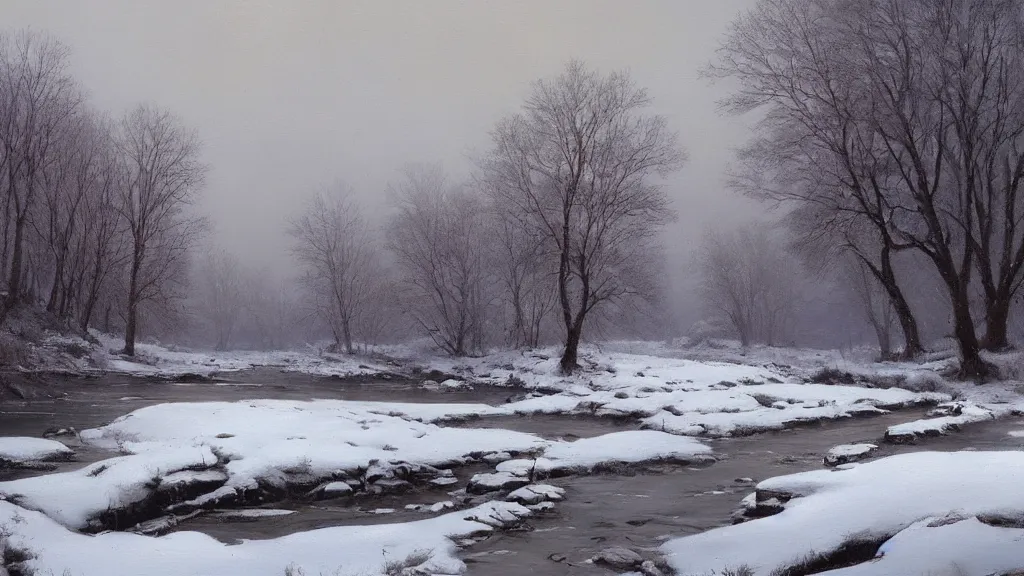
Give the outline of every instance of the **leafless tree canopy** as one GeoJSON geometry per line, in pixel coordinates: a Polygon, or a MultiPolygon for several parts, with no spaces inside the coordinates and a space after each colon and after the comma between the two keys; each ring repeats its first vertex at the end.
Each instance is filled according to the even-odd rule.
{"type": "Polygon", "coordinates": [[[743,347],[759,341],[770,346],[780,343],[780,339],[788,335],[789,321],[798,302],[797,281],[799,270],[783,243],[763,224],[730,232],[709,230],[702,243],[699,258],[700,271],[702,279],[701,293],[706,306],[714,319],[731,327],[743,347]]]}
{"type": "Polygon", "coordinates": [[[971,279],[979,278],[985,292],[986,345],[1004,346],[1008,300],[1018,289],[1024,257],[1024,236],[1018,226],[1022,209],[1016,192],[1024,169],[1020,151],[1022,128],[1022,15],[1019,3],[1005,0],[765,0],[734,24],[711,74],[739,80],[740,90],[723,104],[733,112],[764,109],[759,135],[745,153],[750,168],[740,182],[749,191],[810,209],[822,228],[831,228],[884,286],[901,318],[908,314],[888,268],[893,251],[916,250],[931,260],[949,292],[964,376],[983,376],[987,369],[981,359],[969,300],[971,279]],[[878,254],[867,254],[856,241],[866,229],[878,254]]]}
{"type": "MultiPolygon", "coordinates": [[[[361,328],[371,333],[369,315],[383,311],[373,309],[372,302],[382,296],[382,282],[383,270],[375,242],[358,206],[348,198],[344,185],[339,184],[332,188],[318,193],[308,204],[304,212],[292,222],[289,231],[295,242],[294,252],[303,268],[303,282],[316,310],[325,315],[335,340],[336,347],[350,353],[354,352],[354,337],[361,328]]],[[[370,333],[357,334],[366,340],[370,333]]]]}
{"type": "Polygon", "coordinates": [[[558,301],[565,333],[565,347],[561,363],[563,371],[570,372],[577,366],[577,350],[588,314],[603,303],[632,294],[637,290],[623,273],[630,260],[647,249],[656,236],[659,226],[673,218],[664,193],[651,180],[678,167],[683,159],[675,138],[662,116],[643,114],[650,98],[624,73],[601,74],[573,61],[559,77],[537,81],[521,112],[502,120],[492,133],[494,148],[483,163],[490,191],[499,205],[513,213],[522,226],[545,240],[547,250],[556,255],[555,270],[558,301]]]}
{"type": "Polygon", "coordinates": [[[450,184],[440,167],[415,166],[407,168],[403,179],[393,185],[392,194],[397,208],[389,228],[389,245],[402,272],[403,300],[405,309],[419,327],[443,350],[457,356],[483,350],[486,315],[490,297],[491,269],[487,261],[486,211],[480,197],[450,184]]]}

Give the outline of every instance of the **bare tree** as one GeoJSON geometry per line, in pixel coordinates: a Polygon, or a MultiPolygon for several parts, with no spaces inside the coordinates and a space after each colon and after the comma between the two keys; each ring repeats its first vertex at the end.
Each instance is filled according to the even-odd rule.
{"type": "Polygon", "coordinates": [[[791,320],[798,294],[795,283],[800,274],[792,258],[786,253],[785,248],[763,224],[742,228],[730,233],[712,230],[706,233],[699,252],[699,266],[701,273],[701,295],[710,313],[732,326],[744,348],[757,340],[772,346],[776,344],[791,320]]]}
{"type": "MultiPolygon", "coordinates": [[[[86,195],[79,212],[81,222],[77,241],[78,279],[76,283],[79,291],[78,314],[79,327],[84,331],[88,329],[102,295],[114,292],[113,286],[116,282],[116,272],[128,261],[130,240],[126,223],[119,214],[120,191],[116,187],[124,183],[119,171],[125,167],[120,163],[113,145],[112,135],[113,127],[108,125],[103,129],[106,134],[104,151],[95,161],[96,172],[93,192],[86,195]]],[[[105,329],[109,331],[109,322],[105,322],[105,329]]]]}
{"type": "Polygon", "coordinates": [[[67,126],[80,112],[81,95],[77,86],[67,70],[69,54],[67,47],[47,35],[31,31],[25,31],[0,37],[0,145],[2,152],[5,221],[3,258],[8,267],[7,280],[8,292],[3,311],[4,315],[12,309],[20,298],[26,275],[25,240],[30,224],[29,216],[37,200],[38,191],[43,182],[42,176],[56,158],[55,149],[67,126]]]}
{"type": "Polygon", "coordinates": [[[195,132],[186,129],[178,119],[169,112],[147,105],[140,105],[122,119],[116,142],[121,161],[118,210],[127,227],[131,242],[125,325],[125,354],[133,356],[138,328],[140,306],[144,303],[167,304],[180,296],[173,290],[176,281],[182,279],[182,266],[190,249],[198,239],[206,223],[188,211],[204,179],[205,167],[199,160],[200,143],[195,132]]]}
{"type": "MultiPolygon", "coordinates": [[[[1017,229],[1023,210],[1017,192],[1023,170],[1021,139],[1024,129],[1022,60],[1022,13],[1017,2],[998,0],[859,0],[848,2],[821,0],[765,0],[736,23],[723,48],[717,74],[738,79],[742,86],[726,107],[737,112],[766,108],[759,150],[783,150],[766,163],[772,175],[814,174],[796,187],[787,182],[788,199],[826,207],[824,222],[840,229],[852,220],[872,225],[887,261],[888,252],[912,249],[926,255],[941,277],[949,295],[961,358],[961,375],[982,378],[989,369],[981,359],[970,304],[972,276],[982,277],[992,347],[1005,344],[1006,296],[1018,290],[1024,261],[1024,233],[1017,229]]],[[[893,298],[899,317],[904,318],[903,303],[893,298]]],[[[891,292],[883,269],[877,279],[891,292]]],[[[862,258],[866,266],[873,267],[872,259],[862,258]]]]}
{"type": "Polygon", "coordinates": [[[486,210],[482,198],[450,185],[440,167],[411,167],[405,170],[404,178],[390,187],[396,204],[396,212],[389,226],[389,246],[402,273],[403,300],[416,325],[444,351],[456,357],[483,349],[485,316],[490,299],[488,291],[490,271],[487,262],[486,210]]]}
{"type": "Polygon", "coordinates": [[[543,238],[557,261],[555,265],[558,300],[565,332],[565,345],[560,365],[566,374],[577,368],[577,352],[588,314],[600,305],[635,292],[628,279],[619,273],[630,258],[655,240],[659,227],[673,217],[664,193],[650,181],[652,176],[665,174],[679,166],[684,158],[663,116],[643,114],[650,101],[645,90],[636,86],[627,73],[600,74],[572,61],[560,76],[536,82],[520,113],[502,120],[493,131],[494,148],[484,164],[492,194],[504,205],[513,207],[543,238]]]}
{"type": "Polygon", "coordinates": [[[318,193],[307,205],[302,215],[292,221],[289,232],[295,242],[294,252],[304,270],[304,282],[319,311],[327,313],[327,321],[335,338],[336,346],[350,354],[354,352],[353,332],[360,324],[360,315],[367,313],[365,306],[374,295],[380,270],[370,231],[358,207],[347,196],[347,191],[339,184],[335,189],[318,193]]]}

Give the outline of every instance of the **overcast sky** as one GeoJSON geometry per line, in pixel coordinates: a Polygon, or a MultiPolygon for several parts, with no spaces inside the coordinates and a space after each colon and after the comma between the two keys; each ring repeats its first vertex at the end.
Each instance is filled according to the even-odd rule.
{"type": "Polygon", "coordinates": [[[74,69],[98,107],[117,113],[143,100],[172,109],[200,132],[211,169],[203,205],[215,224],[218,243],[251,263],[277,266],[287,261],[283,222],[317,184],[342,178],[369,202],[382,201],[386,185],[407,162],[442,162],[454,175],[466,174],[469,154],[486,146],[490,128],[502,116],[515,110],[536,78],[554,75],[573,57],[605,70],[628,68],[680,134],[691,160],[668,185],[681,217],[668,233],[670,256],[680,260],[703,228],[716,222],[726,226],[752,213],[750,203],[723,189],[723,176],[733,149],[748,136],[744,120],[720,117],[714,105],[722,90],[697,77],[699,69],[708,62],[729,22],[754,0],[572,1],[510,1],[88,0],[56,3],[33,0],[5,0],[0,10],[6,27],[49,30],[72,47],[74,69]]]}

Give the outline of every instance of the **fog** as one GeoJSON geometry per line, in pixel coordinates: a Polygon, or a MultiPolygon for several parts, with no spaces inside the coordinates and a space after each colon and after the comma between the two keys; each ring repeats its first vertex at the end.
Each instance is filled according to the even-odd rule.
{"type": "MultiPolygon", "coordinates": [[[[996,274],[992,242],[951,238],[936,252],[916,229],[960,224],[916,219],[908,229],[862,207],[897,202],[915,182],[898,182],[879,192],[884,197],[850,206],[850,184],[816,163],[846,160],[826,138],[837,111],[801,118],[780,93],[765,101],[762,79],[797,82],[764,62],[807,45],[767,3],[745,0],[714,2],[367,2],[138,2],[99,0],[54,11],[29,1],[5,4],[4,71],[6,163],[16,168],[1,185],[6,204],[0,256],[8,292],[3,310],[32,303],[81,328],[125,333],[126,351],[138,335],[196,345],[275,347],[300,345],[332,336],[335,346],[423,338],[456,355],[502,346],[622,338],[727,337],[758,344],[848,347],[878,341],[883,354],[905,345],[912,354],[958,329],[971,349],[969,324],[994,323],[988,347],[1002,347],[1016,328],[1017,260],[996,274]],[[16,79],[32,77],[47,57],[59,64],[40,76],[60,90],[32,105],[16,79]],[[435,287],[437,259],[423,248],[444,250],[458,282],[435,287]],[[561,139],[589,121],[606,129],[589,147],[561,139]],[[572,238],[551,228],[548,210],[578,188],[585,195],[556,211],[572,238]],[[978,266],[928,255],[968,254],[984,243],[978,266]],[[40,130],[29,111],[45,107],[55,130],[40,130]],[[456,342],[436,342],[439,325],[458,326],[456,342]],[[580,321],[599,308],[575,337],[572,305],[578,305],[580,321]],[[159,198],[158,190],[182,192],[144,207],[137,202],[159,198]],[[167,149],[178,151],[185,164],[172,167],[167,149]],[[575,164],[590,181],[566,179],[575,164]],[[651,165],[625,168],[637,158],[657,158],[651,165]],[[598,228],[585,223],[597,213],[608,219],[598,228]],[[22,140],[22,133],[37,135],[48,147],[22,140]],[[572,131],[551,130],[568,117],[572,131]],[[607,242],[589,234],[616,230],[607,242]],[[634,133],[614,127],[625,117],[634,133]],[[574,164],[554,150],[579,155],[574,164]]],[[[870,182],[886,151],[873,149],[856,176],[870,182]]],[[[1016,246],[1014,222],[991,213],[985,231],[1002,225],[1016,246]]],[[[888,118],[870,115],[851,120],[874,132],[888,118]]],[[[841,64],[870,72],[871,53],[841,64]]],[[[983,141],[1002,155],[998,133],[983,141]]]]}
{"type": "Polygon", "coordinates": [[[248,263],[290,273],[285,220],[316,185],[342,178],[366,204],[384,205],[386,186],[408,162],[442,162],[454,175],[468,172],[473,152],[486,146],[493,123],[519,106],[534,80],[555,74],[573,57],[602,70],[628,68],[639,85],[648,88],[656,111],[667,115],[689,154],[689,162],[665,184],[680,218],[666,229],[666,244],[677,305],[692,322],[695,302],[686,297],[690,247],[705,227],[742,221],[754,213],[750,202],[723,186],[732,150],[750,134],[741,120],[718,114],[715,102],[724,92],[697,75],[711,58],[731,19],[754,3],[750,0],[694,1],[665,0],[625,4],[612,1],[436,2],[302,2],[97,0],[54,7],[31,1],[5,2],[5,26],[49,31],[72,47],[72,67],[97,107],[118,113],[143,100],[172,110],[199,130],[210,169],[200,202],[214,222],[216,242],[248,263]]]}

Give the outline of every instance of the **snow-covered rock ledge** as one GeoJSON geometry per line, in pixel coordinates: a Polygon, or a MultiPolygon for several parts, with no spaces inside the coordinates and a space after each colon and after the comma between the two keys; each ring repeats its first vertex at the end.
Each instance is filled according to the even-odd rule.
{"type": "Polygon", "coordinates": [[[415,522],[327,528],[297,533],[271,540],[248,540],[236,545],[226,545],[206,535],[194,532],[178,532],[157,538],[128,533],[111,532],[90,536],[71,531],[42,514],[0,501],[0,525],[6,529],[6,545],[28,557],[18,569],[25,573],[48,574],[73,574],[77,576],[108,576],[112,574],[145,574],[151,576],[231,576],[241,574],[248,576],[282,576],[288,570],[295,574],[346,576],[368,576],[399,574],[404,567],[422,574],[451,575],[464,573],[465,565],[457,558],[458,544],[469,545],[475,539],[518,524],[532,513],[527,507],[511,502],[489,502],[473,508],[415,522]]]}
{"type": "Polygon", "coordinates": [[[37,462],[47,462],[69,460],[74,456],[75,452],[60,442],[52,440],[29,437],[0,437],[0,467],[8,466],[17,467],[28,465],[37,462]]]}
{"type": "MultiPolygon", "coordinates": [[[[520,469],[514,481],[474,491],[511,490],[529,483],[534,475],[540,477],[593,470],[620,463],[630,464],[658,460],[685,462],[710,458],[710,448],[694,439],[652,431],[618,432],[575,442],[547,440],[531,434],[498,429],[447,428],[394,415],[381,414],[381,404],[321,400],[311,401],[257,401],[161,404],[137,410],[101,428],[81,432],[82,441],[126,454],[75,471],[0,483],[0,495],[24,507],[41,511],[73,530],[125,529],[167,514],[189,514],[196,510],[238,506],[275,500],[288,496],[317,499],[413,490],[416,486],[449,485],[457,481],[450,468],[472,463],[526,462],[539,473],[532,475],[520,469]]],[[[423,405],[439,414],[460,410],[457,405],[423,405]]]]}
{"type": "Polygon", "coordinates": [[[988,421],[1020,413],[1020,408],[1014,405],[1004,404],[981,405],[971,402],[951,402],[941,404],[928,413],[929,418],[922,419],[889,427],[884,435],[887,442],[901,444],[912,443],[922,437],[937,436],[960,430],[965,425],[988,421]]]}
{"type": "Polygon", "coordinates": [[[965,576],[986,576],[1024,567],[1024,529],[1020,526],[1024,511],[1024,493],[1018,488],[1024,473],[1024,452],[920,452],[884,458],[842,470],[821,470],[768,479],[757,485],[757,500],[775,499],[779,514],[670,541],[661,548],[674,569],[682,576],[694,576],[747,568],[753,576],[763,576],[812,563],[819,571],[829,568],[829,559],[841,552],[866,562],[878,554],[880,559],[827,574],[850,576],[893,574],[910,576],[954,573],[965,576]]]}

